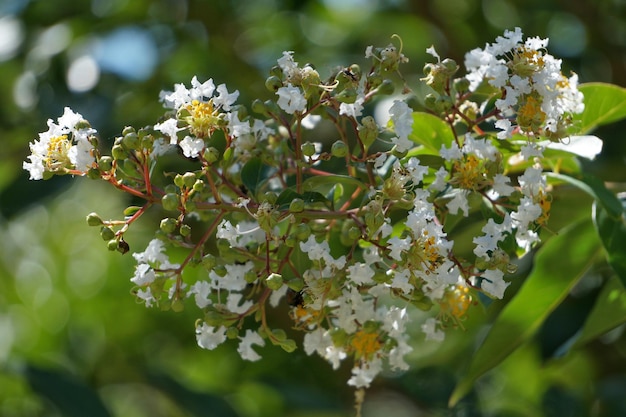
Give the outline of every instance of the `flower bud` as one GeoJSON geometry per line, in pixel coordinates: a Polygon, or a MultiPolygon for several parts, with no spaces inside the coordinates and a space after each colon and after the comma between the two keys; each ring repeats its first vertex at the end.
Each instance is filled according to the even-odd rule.
{"type": "Polygon", "coordinates": [[[244,275],[244,280],[248,283],[254,283],[257,279],[257,273],[253,270],[248,270],[244,275]]]}
{"type": "Polygon", "coordinates": [[[255,99],[252,103],[251,106],[251,110],[255,113],[262,115],[262,116],[269,117],[269,113],[267,108],[263,102],[263,101],[259,99],[255,99]]]}
{"type": "Polygon", "coordinates": [[[207,254],[202,257],[202,265],[206,268],[210,270],[214,268],[217,262],[217,260],[215,256],[211,254],[207,254]]]}
{"type": "Polygon", "coordinates": [[[100,234],[103,240],[108,241],[115,238],[115,233],[111,228],[107,226],[103,226],[101,229],[100,234]]]}
{"type": "Polygon", "coordinates": [[[168,193],[163,196],[161,202],[164,210],[171,211],[176,211],[178,208],[179,202],[178,195],[173,193],[168,193]]]}
{"type": "Polygon", "coordinates": [[[220,155],[218,150],[216,148],[212,147],[207,147],[209,148],[206,148],[203,154],[203,158],[208,162],[206,163],[212,164],[218,161],[220,155]]]}
{"type": "Polygon", "coordinates": [[[356,100],[358,95],[356,89],[354,88],[347,88],[335,95],[335,99],[343,103],[350,104],[354,103],[356,100]]]}
{"type": "Polygon", "coordinates": [[[269,91],[274,93],[274,92],[278,91],[279,88],[283,87],[283,83],[282,83],[281,79],[275,76],[271,76],[266,79],[265,84],[266,87],[269,91]]]}
{"type": "Polygon", "coordinates": [[[305,207],[305,205],[304,201],[300,198],[294,198],[291,202],[289,206],[289,211],[292,213],[298,213],[303,211],[305,207]]]}
{"type": "Polygon", "coordinates": [[[175,178],[174,179],[174,184],[179,188],[183,188],[183,178],[181,174],[176,174],[175,178]]]}
{"type": "Polygon", "coordinates": [[[186,172],[183,176],[183,180],[184,186],[188,188],[192,188],[196,180],[196,175],[192,172],[186,172]]]}
{"type": "Polygon", "coordinates": [[[276,273],[271,273],[265,280],[267,287],[274,291],[278,290],[282,287],[283,283],[283,279],[281,275],[276,273]]]}
{"type": "Polygon", "coordinates": [[[179,298],[175,298],[177,299],[172,300],[171,305],[171,310],[175,312],[182,312],[184,309],[184,301],[179,298]]]}
{"type": "Polygon", "coordinates": [[[263,197],[263,201],[265,201],[271,205],[274,205],[277,200],[278,196],[275,192],[271,191],[268,191],[264,193],[263,197]]]}
{"type": "Polygon", "coordinates": [[[161,220],[160,225],[160,230],[164,232],[165,233],[169,234],[173,233],[176,229],[177,225],[177,221],[175,219],[171,218],[165,218],[161,220]]]}
{"type": "Polygon", "coordinates": [[[333,143],[331,148],[331,152],[332,156],[337,157],[344,157],[347,155],[349,150],[347,145],[343,142],[343,141],[339,140],[333,143]]]}
{"type": "Polygon", "coordinates": [[[228,327],[226,331],[226,335],[227,339],[232,340],[238,338],[239,332],[237,328],[235,327],[228,327]]]}
{"type": "Polygon", "coordinates": [[[186,224],[182,224],[184,225],[181,225],[179,232],[181,236],[186,237],[190,235],[192,230],[190,226],[186,224]]]}
{"type": "Polygon", "coordinates": [[[86,216],[86,220],[88,225],[91,226],[99,226],[103,224],[103,221],[97,213],[93,212],[86,216]]]}
{"type": "Polygon", "coordinates": [[[301,241],[306,241],[309,237],[311,234],[311,229],[309,225],[304,223],[301,223],[296,226],[296,230],[295,231],[297,239],[301,241]]]}
{"type": "Polygon", "coordinates": [[[124,136],[122,142],[123,146],[127,149],[131,149],[134,150],[139,149],[140,145],[140,141],[138,136],[136,133],[132,132],[125,135],[124,136]]]}
{"type": "Polygon", "coordinates": [[[109,156],[102,156],[98,161],[98,168],[102,171],[110,171],[112,168],[113,159],[109,156]]]}
{"type": "Polygon", "coordinates": [[[308,157],[309,157],[315,154],[315,145],[312,143],[307,141],[301,145],[301,150],[303,154],[304,155],[308,157]]]}
{"type": "Polygon", "coordinates": [[[112,146],[112,157],[116,160],[122,160],[126,158],[127,154],[123,147],[119,144],[112,146]]]}
{"type": "Polygon", "coordinates": [[[125,136],[129,134],[134,133],[136,132],[134,128],[135,127],[130,126],[126,126],[122,131],[122,135],[125,136]]]}
{"type": "Polygon", "coordinates": [[[107,247],[109,251],[115,251],[118,247],[118,242],[116,239],[112,239],[107,242],[107,247]]]}

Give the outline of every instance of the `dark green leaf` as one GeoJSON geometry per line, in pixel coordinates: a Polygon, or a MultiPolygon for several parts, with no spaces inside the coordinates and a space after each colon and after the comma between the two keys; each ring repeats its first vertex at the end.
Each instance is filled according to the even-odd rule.
{"type": "Polygon", "coordinates": [[[245,164],[241,170],[241,179],[244,186],[249,190],[251,195],[256,195],[257,190],[262,183],[268,179],[271,168],[263,163],[260,158],[252,158],[245,164]]]}
{"type": "Polygon", "coordinates": [[[588,269],[599,250],[600,245],[591,220],[586,219],[562,231],[546,243],[537,253],[533,270],[518,293],[500,314],[483,343],[475,353],[467,373],[457,386],[450,399],[450,404],[454,405],[470,390],[476,380],[485,373],[496,366],[520,346],[531,338],[547,317],[559,304],[588,269]]]}
{"type": "Polygon", "coordinates": [[[597,299],[593,309],[587,318],[581,332],[574,345],[576,347],[581,346],[620,325],[626,323],[626,292],[622,284],[618,278],[612,277],[605,285],[597,299]]]}
{"type": "Polygon", "coordinates": [[[26,369],[26,377],[33,390],[43,397],[49,399],[56,407],[63,416],[70,417],[82,417],[86,416],[95,417],[109,417],[110,415],[97,393],[82,381],[58,370],[49,370],[29,365],[26,369]]]}
{"type": "Polygon", "coordinates": [[[622,216],[623,209],[622,204],[618,198],[610,191],[605,187],[604,183],[595,177],[586,174],[582,174],[577,178],[572,176],[555,173],[548,173],[546,174],[549,178],[553,178],[567,182],[573,185],[592,196],[595,200],[601,204],[611,217],[616,219],[622,216]]]}
{"type": "Polygon", "coordinates": [[[623,285],[626,286],[626,216],[624,211],[618,216],[611,216],[603,206],[594,204],[594,211],[593,219],[599,235],[606,252],[607,259],[610,265],[620,279],[623,285]]]}

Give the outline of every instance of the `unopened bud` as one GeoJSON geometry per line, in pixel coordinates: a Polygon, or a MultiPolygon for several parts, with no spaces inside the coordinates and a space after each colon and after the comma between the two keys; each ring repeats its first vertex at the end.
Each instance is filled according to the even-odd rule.
{"type": "Polygon", "coordinates": [[[280,289],[282,287],[283,283],[283,279],[281,275],[276,273],[271,273],[265,280],[267,287],[275,291],[280,289]]]}
{"type": "Polygon", "coordinates": [[[103,221],[97,213],[93,212],[86,216],[86,220],[89,226],[99,226],[103,224],[103,221]]]}
{"type": "Polygon", "coordinates": [[[333,143],[331,148],[331,152],[332,156],[337,157],[344,157],[347,155],[349,150],[347,145],[343,142],[343,141],[339,140],[333,143]]]}
{"type": "Polygon", "coordinates": [[[176,211],[178,208],[179,200],[177,195],[173,193],[168,193],[163,196],[161,201],[162,203],[163,209],[169,211],[176,211]]]}

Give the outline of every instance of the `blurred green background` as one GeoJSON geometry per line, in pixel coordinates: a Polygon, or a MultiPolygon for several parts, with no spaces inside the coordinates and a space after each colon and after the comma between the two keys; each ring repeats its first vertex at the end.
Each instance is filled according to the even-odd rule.
{"type": "MultiPolygon", "coordinates": [[[[505,30],[520,26],[527,36],[550,37],[549,52],[564,60],[564,72],[577,71],[582,82],[601,81],[626,86],[626,1],[622,0],[239,0],[0,0],[0,277],[0,416],[120,416],[332,417],[351,415],[352,391],[344,384],[350,371],[347,363],[337,374],[320,358],[307,356],[300,350],[288,355],[276,348],[259,349],[265,359],[257,363],[242,362],[231,344],[210,352],[197,348],[194,335],[195,312],[162,312],[137,305],[129,292],[134,259],[107,251],[96,231],[85,226],[84,215],[95,210],[105,218],[120,218],[127,197],[89,179],[58,178],[33,183],[21,168],[30,141],[68,106],[85,116],[101,134],[104,149],[125,125],[152,125],[162,113],[158,92],[196,76],[240,90],[240,104],[272,97],[263,85],[267,72],[284,50],[293,50],[298,63],[313,62],[323,77],[338,65],[362,63],[366,45],[386,46],[395,32],[402,37],[409,62],[402,71],[415,91],[430,46],[462,63],[464,52],[492,41],[505,30]]],[[[446,409],[447,398],[499,303],[484,310],[477,305],[463,330],[452,330],[443,345],[424,341],[417,325],[413,332],[412,371],[380,378],[367,394],[363,416],[626,416],[626,337],[620,328],[584,348],[555,359],[555,351],[579,326],[598,292],[590,278],[551,316],[534,343],[522,348],[478,383],[473,392],[454,409],[446,409]]],[[[585,168],[607,182],[626,182],[624,122],[595,132],[606,141],[603,153],[585,168]]],[[[127,237],[133,251],[142,251],[150,237],[141,232],[159,222],[157,214],[143,220],[127,237]]],[[[589,212],[589,200],[567,201],[580,216],[589,212]]]]}

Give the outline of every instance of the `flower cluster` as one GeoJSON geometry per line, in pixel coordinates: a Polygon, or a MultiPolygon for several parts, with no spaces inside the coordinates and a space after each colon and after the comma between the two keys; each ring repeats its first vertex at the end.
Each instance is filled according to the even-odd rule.
{"type": "Polygon", "coordinates": [[[210,350],[230,340],[239,339],[238,351],[245,360],[260,360],[259,348],[269,343],[291,352],[297,347],[287,330],[272,326],[271,317],[286,307],[295,329],[304,331],[303,347],[306,354],[319,354],[336,368],[346,359],[353,360],[352,376],[347,383],[358,388],[368,387],[384,367],[407,370],[406,355],[413,350],[407,330],[415,311],[423,311],[421,328],[428,339],[442,341],[446,328],[460,326],[481,293],[490,298],[503,299],[514,259],[540,240],[539,229],[547,223],[552,202],[543,172],[541,139],[562,139],[571,131],[571,116],[582,111],[582,95],[578,92],[576,76],[565,78],[560,71],[560,62],[545,52],[547,40],[531,39],[524,41],[518,28],[485,48],[472,51],[466,57],[467,75],[455,78],[459,67],[452,59],[441,59],[433,47],[427,50],[438,62],[426,64],[424,80],[433,92],[424,99],[424,109],[412,108],[398,95],[389,108],[387,120],[377,120],[366,114],[367,104],[394,91],[393,79],[408,60],[394,44],[383,48],[368,47],[365,56],[372,63],[366,71],[356,64],[339,68],[324,80],[312,66],[299,66],[292,52],[283,52],[265,83],[273,98],[254,101],[249,109],[236,103],[238,92],[193,78],[190,87],[178,83],[172,92],[162,92],[161,99],[168,110],[158,124],[137,130],[128,126],[115,141],[111,156],[100,156],[91,137],[96,132],[70,110],[32,145],[30,161],[24,164],[33,179],[66,172],[102,179],[146,202],[142,207],[128,207],[123,221],[103,221],[95,212],[88,216],[89,225],[98,226],[110,250],[129,251],[124,236],[132,223],[154,205],[160,205],[166,214],[146,251],[133,254],[138,264],[131,280],[136,296],[147,305],[176,311],[194,304],[203,314],[196,324],[197,344],[210,350]],[[176,174],[155,172],[155,162],[176,146],[198,169],[176,174]],[[479,221],[480,234],[472,237],[470,251],[458,248],[455,225],[479,221]],[[318,137],[317,125],[336,132],[334,141],[318,137]]]}
{"type": "Polygon", "coordinates": [[[96,130],[90,127],[89,123],[79,114],[66,107],[63,115],[57,119],[55,124],[50,118],[47,123],[48,127],[47,131],[39,134],[39,139],[29,144],[31,154],[23,164],[23,168],[30,172],[30,179],[37,180],[50,177],[54,174],[63,174],[68,173],[80,175],[86,173],[89,169],[94,167],[94,147],[96,130]]]}

